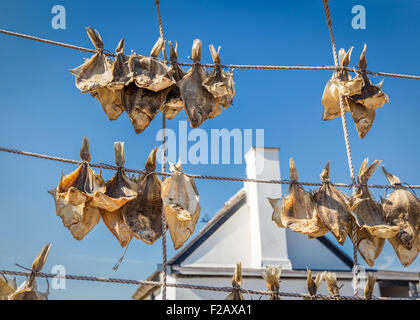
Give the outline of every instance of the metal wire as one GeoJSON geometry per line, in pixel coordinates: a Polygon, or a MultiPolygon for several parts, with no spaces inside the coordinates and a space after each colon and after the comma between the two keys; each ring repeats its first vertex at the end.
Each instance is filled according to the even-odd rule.
{"type": "MultiPolygon", "coordinates": [[[[263,70],[326,70],[335,71],[339,69],[345,69],[350,72],[355,72],[355,70],[351,68],[338,68],[334,66],[285,66],[263,65],[244,65],[230,64],[228,65],[220,64],[220,68],[231,69],[229,68],[238,69],[263,70]]],[[[0,29],[0,33],[3,34],[30,40],[49,44],[72,49],[84,52],[97,53],[97,50],[91,49],[56,41],[51,40],[29,35],[2,29],[0,29]]],[[[370,74],[376,76],[392,77],[409,79],[420,80],[420,76],[395,73],[377,72],[365,70],[367,74],[370,74]]],[[[104,54],[108,56],[115,57],[116,55],[105,49],[104,54]]],[[[215,64],[199,64],[203,67],[214,68],[215,64]]],[[[193,66],[193,63],[187,63],[177,62],[181,66],[193,66]]]]}
{"type": "MultiPolygon", "coordinates": [[[[51,274],[40,272],[36,273],[36,277],[45,278],[54,278],[74,280],[99,282],[123,284],[141,285],[158,286],[162,286],[162,282],[138,280],[133,280],[113,278],[86,276],[51,274]]],[[[266,291],[241,288],[239,290],[244,293],[259,295],[267,295],[276,294],[287,297],[307,298],[309,297],[322,300],[367,300],[363,297],[346,296],[334,297],[323,295],[311,296],[308,294],[266,291]]],[[[208,286],[173,283],[168,283],[166,286],[186,289],[214,291],[221,292],[231,292],[233,287],[222,287],[208,286]]],[[[30,276],[32,272],[24,272],[5,270],[0,270],[0,274],[19,276],[30,276]]],[[[372,297],[372,300],[418,300],[415,298],[405,298],[383,297],[372,297]]]]}
{"type": "MultiPolygon", "coordinates": [[[[216,176],[199,175],[195,174],[190,174],[183,172],[187,176],[196,179],[203,179],[224,181],[243,182],[278,184],[290,184],[290,180],[270,180],[258,179],[240,178],[216,176]]],[[[35,153],[0,147],[0,152],[11,153],[26,156],[49,160],[78,165],[82,164],[82,161],[72,160],[59,157],[35,153]]],[[[100,163],[101,164],[89,163],[91,167],[99,168],[107,170],[118,170],[117,166],[100,163]]],[[[372,188],[380,188],[384,189],[389,188],[400,188],[403,186],[389,185],[380,185],[368,184],[367,187],[372,188]]],[[[124,168],[124,172],[143,174],[150,173],[144,170],[124,168]]],[[[310,182],[297,182],[301,185],[306,186],[322,186],[322,183],[310,182]]],[[[353,186],[352,184],[338,183],[331,183],[332,186],[348,188],[353,186]]],[[[154,172],[154,174],[162,176],[171,176],[171,173],[165,172],[154,172]]],[[[420,189],[420,185],[410,185],[409,187],[413,189],[420,189]]],[[[356,186],[360,186],[357,183],[356,186]]]]}

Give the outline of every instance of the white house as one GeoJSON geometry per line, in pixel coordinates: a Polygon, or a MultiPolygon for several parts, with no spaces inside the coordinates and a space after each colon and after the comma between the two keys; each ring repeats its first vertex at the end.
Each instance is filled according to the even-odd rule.
{"type": "MultiPolygon", "coordinates": [[[[272,220],[272,209],[266,197],[277,198],[282,194],[281,184],[253,183],[244,183],[244,187],[228,200],[216,216],[167,263],[168,283],[176,283],[224,287],[231,286],[231,279],[236,263],[242,262],[242,288],[266,291],[266,284],[260,275],[266,266],[281,266],[283,271],[281,275],[280,292],[307,293],[306,284],[306,268],[312,269],[314,275],[319,271],[327,270],[336,272],[339,284],[344,284],[339,293],[349,296],[353,295],[352,280],[352,259],[335,243],[324,237],[312,239],[287,229],[278,228],[272,220]]],[[[419,279],[417,273],[382,271],[378,271],[374,294],[376,296],[392,296],[399,297],[418,296],[418,285],[419,279]]],[[[251,148],[245,157],[247,166],[247,178],[280,180],[279,148],[251,148]]],[[[229,293],[168,287],[167,298],[171,300],[196,299],[224,299],[229,293]]],[[[137,299],[160,299],[160,287],[141,285],[133,297],[137,299]]],[[[147,280],[154,281],[162,281],[161,265],[147,280]]],[[[328,294],[325,281],[317,293],[328,294]]],[[[251,298],[245,293],[245,298],[251,298]]],[[[260,296],[253,296],[255,300],[260,296]]],[[[261,298],[267,299],[268,295],[261,298]]]]}

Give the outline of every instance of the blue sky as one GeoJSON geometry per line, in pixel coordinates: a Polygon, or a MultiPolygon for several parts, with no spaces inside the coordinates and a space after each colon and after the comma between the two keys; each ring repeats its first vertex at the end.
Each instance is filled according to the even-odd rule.
{"type": "MultiPolygon", "coordinates": [[[[156,136],[162,122],[159,114],[143,134],[136,135],[126,115],[113,122],[109,121],[96,100],[78,91],[68,70],[80,65],[90,54],[16,38],[0,35],[1,74],[0,81],[0,146],[78,159],[81,139],[85,135],[91,139],[92,162],[114,163],[113,141],[125,141],[127,168],[142,168],[149,152],[157,145],[156,136]]],[[[30,266],[32,260],[46,242],[54,243],[44,271],[50,272],[53,265],[62,264],[67,268],[67,273],[138,279],[143,279],[153,272],[161,259],[160,241],[151,247],[138,241],[131,244],[124,262],[116,273],[111,269],[122,253],[120,246],[102,223],[96,226],[82,242],[75,241],[55,213],[54,203],[47,191],[56,186],[62,170],[67,174],[76,168],[71,165],[2,153],[0,157],[1,230],[0,235],[0,267],[15,270],[14,263],[30,266]]],[[[333,65],[331,46],[321,1],[207,1],[162,1],[161,6],[165,35],[168,40],[177,40],[179,61],[188,61],[193,40],[197,37],[203,41],[203,62],[211,62],[208,45],[222,46],[221,55],[224,64],[296,65],[333,65]]],[[[208,132],[212,129],[264,129],[266,146],[280,148],[282,178],[288,179],[288,158],[294,157],[302,180],[319,182],[319,174],[326,162],[331,160],[331,178],[337,182],[350,182],[340,119],[326,122],[321,120],[322,108],[320,101],[325,84],[331,75],[331,71],[271,71],[235,70],[236,94],[233,106],[214,119],[206,122],[200,127],[208,132]]],[[[126,51],[148,54],[159,35],[154,0],[127,1],[17,1],[0,2],[0,28],[29,34],[86,47],[92,47],[84,28],[89,25],[99,31],[107,49],[114,51],[121,37],[126,38],[126,51]],[[67,30],[53,30],[51,8],[58,3],[66,8],[67,30]]],[[[380,0],[367,1],[332,1],[331,6],[337,48],[355,46],[350,66],[356,66],[364,43],[368,45],[367,54],[368,70],[420,75],[420,66],[418,62],[420,1],[380,0]],[[367,16],[367,30],[355,30],[351,28],[352,8],[356,4],[365,5],[367,16]]],[[[364,158],[381,159],[388,170],[409,184],[420,184],[418,137],[420,133],[418,122],[420,110],[417,104],[418,81],[385,77],[383,88],[391,101],[378,111],[372,128],[364,140],[359,139],[350,115],[347,119],[356,172],[364,158]]],[[[136,286],[114,285],[67,281],[68,290],[52,291],[50,299],[129,299],[136,286]]],[[[197,186],[199,190],[203,216],[212,217],[243,184],[239,183],[198,180],[197,186]]],[[[184,165],[185,172],[226,176],[245,177],[245,167],[245,163],[226,165],[184,165]]],[[[403,270],[388,243],[374,267],[403,270]]],[[[187,119],[184,112],[168,123],[168,127],[177,131],[178,121],[187,119]]],[[[379,170],[371,179],[371,183],[388,184],[379,170]]],[[[420,257],[407,270],[416,271],[420,270],[420,257]]],[[[348,241],[343,248],[351,255],[351,247],[348,241]]],[[[110,178],[114,172],[103,171],[104,178],[110,178]]],[[[169,257],[175,253],[169,240],[169,257]]],[[[41,289],[45,289],[45,281],[39,280],[41,289]]],[[[375,77],[372,82],[378,83],[382,78],[375,77]]],[[[197,231],[205,225],[199,222],[197,231]]],[[[383,195],[383,190],[374,193],[383,195]]]]}

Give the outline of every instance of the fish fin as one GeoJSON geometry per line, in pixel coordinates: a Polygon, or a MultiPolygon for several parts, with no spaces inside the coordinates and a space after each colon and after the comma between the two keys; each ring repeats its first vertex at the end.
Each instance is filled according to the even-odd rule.
{"type": "Polygon", "coordinates": [[[289,161],[289,168],[290,174],[289,174],[291,182],[292,181],[297,181],[299,178],[297,169],[294,161],[293,158],[290,158],[289,161]]]}
{"type": "Polygon", "coordinates": [[[86,27],[86,30],[89,37],[96,49],[104,49],[104,44],[98,32],[90,27],[86,27]]]}
{"type": "Polygon", "coordinates": [[[322,181],[325,182],[329,181],[330,171],[330,161],[328,161],[323,170],[321,174],[320,175],[322,181]]]}
{"type": "Polygon", "coordinates": [[[201,57],[202,43],[200,39],[195,39],[193,43],[192,52],[192,58],[194,62],[194,63],[198,63],[201,61],[201,57]]]}
{"type": "Polygon", "coordinates": [[[126,39],[122,38],[119,43],[116,49],[116,53],[119,54],[124,54],[125,40],[126,39]]]}
{"type": "Polygon", "coordinates": [[[147,159],[145,167],[147,171],[155,171],[156,169],[156,158],[157,148],[155,147],[150,153],[147,159]]]}
{"type": "Polygon", "coordinates": [[[115,161],[116,165],[120,167],[123,167],[125,162],[124,146],[124,142],[114,142],[115,161]]]}
{"type": "Polygon", "coordinates": [[[213,64],[220,64],[221,61],[219,53],[221,48],[219,45],[217,52],[215,49],[212,43],[209,47],[213,62],[215,63],[213,64]]]}
{"type": "Polygon", "coordinates": [[[366,54],[367,45],[365,44],[364,43],[364,47],[359,60],[359,64],[358,66],[360,70],[366,70],[367,66],[367,62],[365,54],[366,54]]]}
{"type": "Polygon", "coordinates": [[[80,153],[80,156],[83,161],[85,161],[90,162],[91,158],[91,156],[89,150],[89,144],[90,142],[88,137],[84,136],[82,142],[80,153]]]}
{"type": "Polygon", "coordinates": [[[33,262],[32,267],[32,271],[37,272],[41,271],[44,266],[48,256],[51,246],[51,244],[46,244],[39,253],[38,255],[33,262]]]}
{"type": "Polygon", "coordinates": [[[349,49],[340,62],[340,66],[345,67],[347,67],[349,65],[351,57],[352,52],[354,47],[350,47],[349,49]]]}
{"type": "Polygon", "coordinates": [[[382,170],[385,176],[391,185],[401,184],[401,183],[400,179],[396,176],[387,172],[384,166],[382,166],[382,170]]]}
{"type": "Polygon", "coordinates": [[[153,47],[150,53],[150,57],[154,58],[158,57],[158,56],[162,50],[165,45],[165,40],[163,38],[159,38],[153,47]]]}

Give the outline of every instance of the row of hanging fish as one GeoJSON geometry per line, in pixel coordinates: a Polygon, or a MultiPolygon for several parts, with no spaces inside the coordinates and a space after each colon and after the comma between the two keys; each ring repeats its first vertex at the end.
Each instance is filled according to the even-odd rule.
{"type": "Polygon", "coordinates": [[[84,136],[80,153],[82,164],[73,172],[62,176],[57,187],[49,192],[54,198],[56,207],[56,213],[62,220],[65,227],[69,229],[73,237],[78,240],[82,240],[101,219],[110,231],[117,239],[122,247],[126,247],[134,237],[148,244],[152,244],[162,236],[162,208],[165,215],[167,223],[175,249],[180,248],[188,239],[194,231],[200,212],[199,195],[193,179],[183,173],[180,162],[175,165],[170,165],[172,175],[163,182],[155,175],[157,147],[150,153],[145,166],[145,172],[139,176],[128,177],[124,170],[125,159],[123,142],[114,142],[115,162],[118,169],[115,174],[109,181],[105,182],[100,173],[96,174],[88,163],[91,159],[89,148],[89,140],[84,136]]]}
{"type": "Polygon", "coordinates": [[[33,262],[30,275],[28,279],[23,282],[18,288],[17,284],[16,279],[10,279],[4,276],[5,275],[0,275],[0,300],[46,300],[49,294],[48,289],[46,293],[42,293],[37,290],[36,277],[36,273],[41,271],[45,264],[50,250],[51,246],[50,244],[46,244],[39,253],[33,262]]]}
{"type": "Polygon", "coordinates": [[[399,178],[389,173],[382,167],[383,171],[393,190],[385,199],[381,199],[381,203],[377,202],[370,193],[367,182],[381,163],[377,160],[368,166],[368,159],[364,160],[359,171],[358,180],[359,186],[356,193],[352,197],[347,197],[331,184],[329,176],[330,166],[329,161],[321,173],[322,186],[318,190],[310,192],[306,191],[298,181],[298,173],[294,161],[290,158],[290,184],[287,196],[279,199],[268,198],[274,210],[272,219],[280,228],[288,228],[296,232],[307,235],[311,238],[317,238],[330,232],[342,246],[346,239],[347,235],[351,235],[352,223],[352,216],[356,222],[358,251],[369,266],[373,266],[375,261],[383,249],[386,238],[390,242],[400,261],[405,267],[411,264],[416,258],[420,249],[420,200],[402,184],[399,178]]]}
{"type": "Polygon", "coordinates": [[[192,128],[197,128],[206,120],[216,117],[221,113],[222,107],[227,108],[231,105],[235,94],[233,75],[233,71],[224,71],[220,66],[220,46],[216,52],[214,45],[209,46],[215,67],[209,75],[200,65],[202,44],[201,40],[194,40],[192,51],[192,57],[194,64],[188,72],[182,70],[177,61],[177,44],[174,48],[172,43],[168,41],[170,48],[170,62],[168,66],[157,59],[166,42],[161,38],[157,41],[148,57],[134,53],[129,56],[124,55],[124,38],[117,46],[115,59],[108,58],[104,51],[104,44],[98,32],[88,27],[87,32],[90,39],[98,52],[79,67],[69,71],[76,76],[76,86],[82,92],[88,92],[100,102],[104,111],[110,120],[115,120],[125,111],[128,115],[136,133],[142,133],[159,112],[164,112],[167,119],[172,119],[184,108],[192,128]]]}
{"type": "MultiPolygon", "coordinates": [[[[316,299],[317,293],[323,281],[325,280],[328,289],[329,295],[331,299],[339,299],[341,286],[338,285],[336,273],[326,271],[322,272],[318,272],[315,278],[312,277],[312,272],[308,268],[307,273],[307,284],[308,296],[303,299],[310,300],[316,299]]],[[[279,291],[280,289],[280,278],[282,271],[281,267],[269,266],[262,273],[262,277],[266,283],[268,291],[270,291],[270,300],[281,300],[279,291]]],[[[245,300],[244,296],[241,292],[247,290],[241,290],[242,280],[242,267],[241,263],[238,263],[234,271],[232,279],[232,292],[227,296],[225,300],[245,300]]],[[[374,287],[376,280],[376,276],[374,273],[368,272],[363,296],[366,299],[371,299],[373,294],[374,287]]]]}
{"type": "MultiPolygon", "coordinates": [[[[327,83],[325,87],[321,102],[324,108],[322,119],[326,121],[341,116],[340,101],[340,95],[342,96],[345,112],[351,112],[358,133],[361,138],[364,138],[370,129],[376,116],[376,110],[389,101],[388,97],[382,90],[383,79],[377,86],[372,84],[366,72],[367,65],[366,54],[366,43],[359,60],[358,70],[355,69],[356,75],[353,79],[347,69],[340,69],[333,74],[331,78],[327,83]]],[[[347,68],[349,64],[353,47],[351,47],[346,53],[344,49],[339,50],[339,68],[347,68]]]]}

